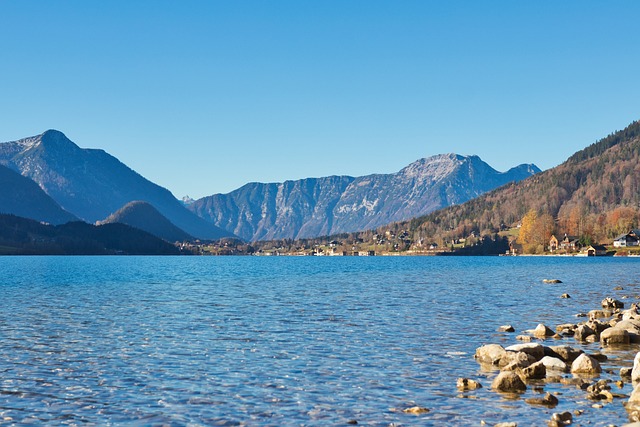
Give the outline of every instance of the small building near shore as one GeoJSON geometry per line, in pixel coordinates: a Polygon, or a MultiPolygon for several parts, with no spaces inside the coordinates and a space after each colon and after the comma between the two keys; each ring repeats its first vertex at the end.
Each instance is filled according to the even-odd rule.
{"type": "Polygon", "coordinates": [[[604,256],[607,254],[607,250],[605,246],[601,245],[590,245],[586,250],[587,256],[604,256]]]}

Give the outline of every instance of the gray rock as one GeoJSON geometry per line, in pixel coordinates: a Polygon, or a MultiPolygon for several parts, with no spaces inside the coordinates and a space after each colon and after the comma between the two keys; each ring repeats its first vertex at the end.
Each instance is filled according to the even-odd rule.
{"type": "Polygon", "coordinates": [[[561,280],[557,279],[543,279],[542,282],[546,284],[555,284],[564,283],[561,280]]]}
{"type": "Polygon", "coordinates": [[[513,326],[511,325],[502,325],[504,326],[500,326],[498,329],[499,332],[515,332],[515,330],[513,326]]]}

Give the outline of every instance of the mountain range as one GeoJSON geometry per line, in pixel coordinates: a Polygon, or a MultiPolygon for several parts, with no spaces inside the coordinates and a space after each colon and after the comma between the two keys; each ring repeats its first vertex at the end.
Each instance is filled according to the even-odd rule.
{"type": "MultiPolygon", "coordinates": [[[[535,175],[518,183],[513,183],[488,192],[463,204],[448,207],[424,216],[378,228],[372,235],[383,235],[401,230],[415,243],[422,240],[443,243],[473,235],[480,236],[494,236],[506,227],[516,227],[528,213],[547,222],[533,225],[539,237],[530,250],[540,251],[549,240],[550,234],[574,236],[584,242],[609,242],[615,237],[637,227],[640,221],[640,122],[635,121],[624,129],[613,133],[582,150],[578,151],[558,166],[535,175]]],[[[363,233],[356,233],[354,239],[366,240],[363,233]]]]}
{"type": "MultiPolygon", "coordinates": [[[[168,190],[149,181],[104,151],[96,149],[81,149],[62,133],[54,130],[49,130],[40,135],[15,141],[0,144],[0,163],[35,182],[41,189],[63,209],[77,217],[90,223],[102,220],[132,201],[140,200],[148,202],[172,223],[188,234],[203,239],[216,239],[233,235],[203,220],[185,208],[168,190]]],[[[51,216],[51,223],[60,223],[64,219],[51,216]]],[[[0,211],[4,211],[8,208],[0,207],[0,211]]]]}
{"type": "Polygon", "coordinates": [[[369,229],[393,222],[410,219],[448,206],[462,203],[509,182],[519,181],[541,171],[534,164],[523,164],[502,173],[495,170],[477,156],[464,156],[453,154],[444,154],[418,160],[396,173],[390,174],[377,174],[360,177],[338,176],[305,179],[280,183],[250,183],[228,194],[217,194],[197,200],[186,206],[197,215],[246,240],[296,239],[369,229]]]}
{"type": "Polygon", "coordinates": [[[23,176],[7,167],[0,165],[0,207],[0,213],[7,214],[11,214],[53,224],[61,224],[72,221],[78,221],[77,217],[63,209],[32,180],[23,176]]]}

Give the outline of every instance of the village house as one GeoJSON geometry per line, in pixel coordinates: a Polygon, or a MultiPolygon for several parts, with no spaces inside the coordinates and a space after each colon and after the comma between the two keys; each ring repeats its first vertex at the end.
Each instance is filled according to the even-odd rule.
{"type": "Polygon", "coordinates": [[[563,239],[559,243],[560,250],[561,249],[570,252],[576,251],[580,247],[578,238],[573,236],[569,236],[565,234],[563,239]]]}
{"type": "Polygon", "coordinates": [[[549,246],[549,251],[552,252],[556,251],[557,250],[559,246],[559,242],[555,235],[552,235],[550,239],[549,246]]]}
{"type": "Polygon", "coordinates": [[[614,239],[613,244],[614,247],[622,247],[639,246],[639,239],[637,235],[635,235],[634,230],[629,233],[623,234],[614,239]]]}
{"type": "Polygon", "coordinates": [[[604,256],[607,254],[607,250],[605,246],[601,245],[590,245],[586,250],[587,256],[604,256]]]}

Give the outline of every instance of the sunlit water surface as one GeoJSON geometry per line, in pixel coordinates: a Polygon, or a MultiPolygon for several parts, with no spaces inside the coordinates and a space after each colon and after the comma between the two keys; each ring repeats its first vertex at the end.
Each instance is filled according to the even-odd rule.
{"type": "MultiPolygon", "coordinates": [[[[523,400],[536,394],[531,388],[521,399],[509,400],[490,391],[489,385],[496,372],[484,372],[472,357],[476,348],[485,343],[514,344],[516,334],[496,333],[497,327],[510,322],[519,331],[534,328],[540,321],[550,326],[576,321],[574,314],[596,308],[604,296],[635,298],[640,289],[636,283],[639,259],[470,257],[466,258],[398,257],[345,258],[245,257],[1,257],[0,266],[0,424],[137,425],[345,425],[353,419],[360,425],[479,425],[482,419],[489,425],[504,421],[516,421],[523,425],[545,425],[552,413],[583,408],[585,412],[574,422],[593,425],[622,424],[628,420],[620,399],[594,410],[582,390],[557,384],[545,385],[545,391],[559,392],[560,405],[553,409],[529,406],[523,400]],[[463,394],[455,389],[458,376],[478,379],[485,388],[463,394]],[[402,409],[416,405],[431,409],[429,413],[419,416],[402,413],[402,409]],[[543,278],[559,278],[565,283],[554,285],[541,284],[543,278]],[[558,298],[568,292],[571,299],[558,298]]],[[[636,350],[603,351],[610,357],[604,368],[631,363],[636,350]]],[[[598,343],[580,347],[593,353],[601,350],[598,343]]],[[[572,338],[547,343],[577,345],[572,338]]],[[[617,392],[630,394],[630,384],[617,392]]],[[[615,372],[602,376],[617,379],[615,372]]]]}

